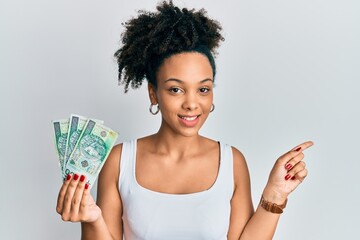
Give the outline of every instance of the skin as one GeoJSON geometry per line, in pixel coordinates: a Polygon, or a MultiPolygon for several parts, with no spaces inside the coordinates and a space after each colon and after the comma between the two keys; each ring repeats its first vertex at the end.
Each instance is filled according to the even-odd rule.
{"type": "MultiPolygon", "coordinates": [[[[159,192],[177,194],[183,194],[203,191],[210,188],[216,180],[219,164],[219,148],[217,142],[199,135],[199,131],[209,115],[213,100],[213,73],[208,59],[200,53],[181,53],[166,59],[159,69],[157,75],[158,87],[148,86],[149,98],[152,104],[159,104],[162,117],[162,122],[158,132],[138,140],[136,172],[136,177],[139,184],[148,189],[159,192]],[[197,117],[192,121],[182,119],[185,117],[197,117]]],[[[61,215],[63,221],[82,222],[82,239],[122,239],[122,203],[120,194],[118,190],[122,143],[113,148],[98,178],[97,203],[94,202],[89,189],[85,189],[86,177],[82,181],[74,176],[64,182],[59,192],[56,210],[61,215]]],[[[259,239],[272,239],[279,219],[280,215],[269,212],[258,206],[255,212],[251,198],[249,171],[244,157],[239,150],[233,147],[234,182],[235,186],[231,204],[230,226],[228,232],[228,239],[254,240],[259,239]]],[[[263,195],[266,200],[280,205],[285,202],[291,192],[295,190],[308,174],[305,166],[303,151],[314,144],[310,141],[301,144],[290,150],[277,159],[270,173],[263,195]]]]}

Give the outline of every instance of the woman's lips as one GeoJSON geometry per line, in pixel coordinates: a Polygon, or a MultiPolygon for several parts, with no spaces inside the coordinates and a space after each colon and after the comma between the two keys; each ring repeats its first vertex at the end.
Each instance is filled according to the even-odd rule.
{"type": "Polygon", "coordinates": [[[199,119],[199,116],[201,115],[189,116],[185,116],[179,115],[179,121],[184,125],[187,127],[193,127],[198,123],[199,119]]]}

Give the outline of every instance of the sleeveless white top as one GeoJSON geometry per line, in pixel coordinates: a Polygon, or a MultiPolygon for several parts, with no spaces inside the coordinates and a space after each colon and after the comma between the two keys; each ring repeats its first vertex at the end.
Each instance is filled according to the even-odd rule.
{"type": "Polygon", "coordinates": [[[202,239],[211,240],[226,240],[229,226],[230,216],[230,201],[232,197],[234,188],[233,171],[233,159],[231,146],[220,143],[220,163],[217,178],[215,182],[210,189],[200,192],[185,194],[174,194],[162,193],[150,190],[143,187],[138,183],[135,176],[137,140],[123,143],[120,168],[119,188],[123,206],[123,218],[124,235],[126,240],[198,240],[202,239]]]}

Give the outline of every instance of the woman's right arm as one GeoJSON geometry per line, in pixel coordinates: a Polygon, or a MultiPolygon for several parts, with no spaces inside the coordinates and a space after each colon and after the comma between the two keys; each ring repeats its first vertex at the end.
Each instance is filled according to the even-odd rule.
{"type": "Polygon", "coordinates": [[[122,205],[118,188],[118,183],[120,168],[120,158],[122,145],[118,145],[113,148],[102,169],[99,175],[98,182],[97,203],[95,203],[90,193],[90,189],[86,189],[86,179],[82,176],[75,176],[75,174],[66,180],[60,190],[57,205],[57,211],[62,217],[63,221],[81,222],[82,230],[82,239],[86,240],[97,239],[121,240],[123,235],[122,220],[122,205]]]}

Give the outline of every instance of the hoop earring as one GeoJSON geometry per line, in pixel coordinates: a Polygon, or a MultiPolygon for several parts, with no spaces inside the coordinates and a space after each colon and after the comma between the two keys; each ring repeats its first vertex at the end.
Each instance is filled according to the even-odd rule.
{"type": "Polygon", "coordinates": [[[157,104],[150,104],[149,110],[152,115],[156,115],[159,111],[159,105],[157,104]],[[157,108],[155,112],[153,110],[153,106],[157,106],[157,108]]]}
{"type": "Polygon", "coordinates": [[[210,110],[210,112],[213,112],[215,109],[215,105],[213,103],[210,110]]]}

